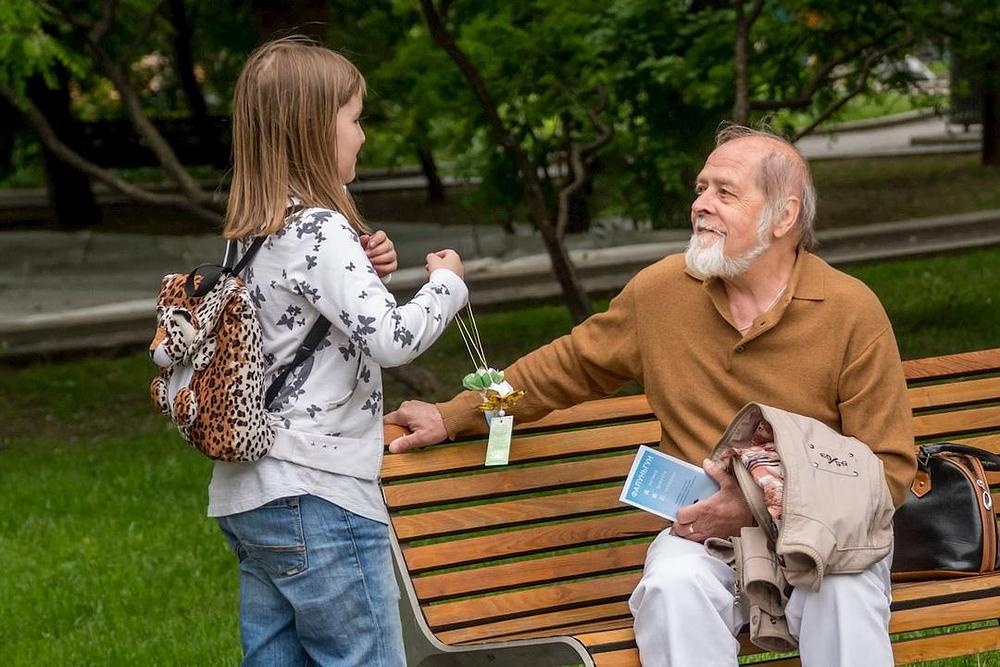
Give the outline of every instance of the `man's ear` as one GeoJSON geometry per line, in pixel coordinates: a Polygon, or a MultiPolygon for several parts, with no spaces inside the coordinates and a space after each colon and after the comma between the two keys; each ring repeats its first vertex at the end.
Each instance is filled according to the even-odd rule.
{"type": "Polygon", "coordinates": [[[772,233],[776,239],[780,239],[786,235],[794,228],[801,209],[801,201],[799,197],[793,196],[789,196],[786,200],[785,205],[777,221],[772,224],[772,233]]]}

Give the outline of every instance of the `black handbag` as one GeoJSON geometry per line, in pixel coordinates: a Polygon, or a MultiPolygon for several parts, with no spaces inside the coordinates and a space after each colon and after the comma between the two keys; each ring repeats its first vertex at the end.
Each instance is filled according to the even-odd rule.
{"type": "Polygon", "coordinates": [[[967,576],[1000,569],[1000,543],[986,471],[1000,471],[1000,456],[972,447],[950,443],[924,445],[918,455],[917,472],[906,502],[897,511],[894,518],[895,545],[892,572],[893,579],[899,581],[967,576]]]}

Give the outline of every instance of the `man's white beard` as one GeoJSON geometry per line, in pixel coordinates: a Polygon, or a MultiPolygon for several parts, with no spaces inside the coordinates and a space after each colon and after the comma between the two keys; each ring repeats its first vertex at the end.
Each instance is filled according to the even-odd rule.
{"type": "Polygon", "coordinates": [[[734,257],[726,256],[724,250],[725,240],[723,236],[710,233],[701,235],[696,231],[692,233],[684,255],[687,267],[700,274],[707,277],[733,278],[746,272],[755,260],[770,247],[770,212],[765,210],[757,224],[758,241],[756,246],[741,255],[734,257]]]}

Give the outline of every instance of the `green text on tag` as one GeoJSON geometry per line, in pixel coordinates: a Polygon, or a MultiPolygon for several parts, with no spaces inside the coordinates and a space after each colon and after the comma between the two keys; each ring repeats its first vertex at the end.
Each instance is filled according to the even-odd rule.
{"type": "Polygon", "coordinates": [[[489,437],[485,462],[485,466],[504,465],[508,463],[513,424],[513,415],[493,416],[490,424],[489,437]]]}

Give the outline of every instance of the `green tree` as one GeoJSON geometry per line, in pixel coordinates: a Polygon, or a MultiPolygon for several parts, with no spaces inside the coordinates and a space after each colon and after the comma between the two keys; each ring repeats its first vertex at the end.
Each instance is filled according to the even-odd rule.
{"type": "Polygon", "coordinates": [[[0,70],[0,94],[13,106],[19,109],[38,135],[40,141],[51,153],[88,176],[140,202],[181,208],[210,223],[219,224],[224,203],[220,194],[203,189],[178,158],[175,151],[150,119],[151,106],[158,100],[138,85],[134,64],[143,56],[171,51],[161,37],[171,35],[174,25],[162,10],[158,1],[136,0],[121,3],[108,0],[93,8],[92,3],[62,3],[58,6],[26,0],[10,0],[2,5],[0,17],[0,54],[4,57],[0,70]],[[177,193],[155,192],[128,182],[114,172],[81,155],[53,125],[52,115],[36,103],[37,95],[29,95],[28,82],[40,76],[51,89],[65,88],[71,80],[76,85],[113,91],[114,105],[126,118],[176,187],[177,193]]]}

